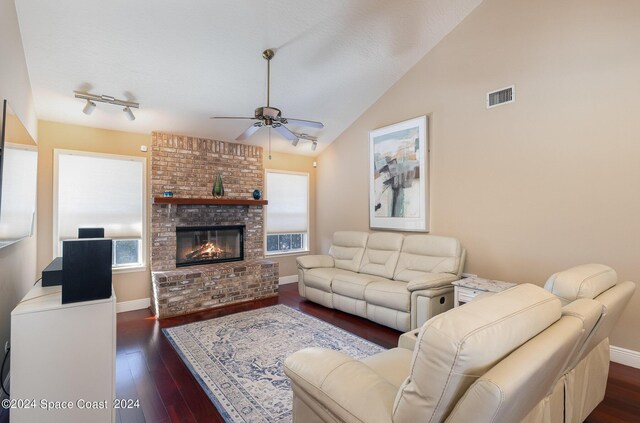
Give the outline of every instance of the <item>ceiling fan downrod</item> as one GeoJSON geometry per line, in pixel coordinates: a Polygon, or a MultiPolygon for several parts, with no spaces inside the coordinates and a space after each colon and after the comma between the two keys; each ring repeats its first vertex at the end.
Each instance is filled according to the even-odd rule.
{"type": "Polygon", "coordinates": [[[273,58],[275,54],[273,50],[269,49],[268,49],[262,52],[262,54],[263,58],[267,60],[267,90],[266,107],[270,107],[270,62],[272,58],[273,58]]]}

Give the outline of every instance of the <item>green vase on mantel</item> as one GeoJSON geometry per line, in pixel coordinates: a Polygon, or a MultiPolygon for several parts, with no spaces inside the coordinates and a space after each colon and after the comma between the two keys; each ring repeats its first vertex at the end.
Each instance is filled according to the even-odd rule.
{"type": "Polygon", "coordinates": [[[224,196],[224,189],[221,175],[219,173],[216,178],[215,176],[214,179],[214,183],[212,191],[212,195],[216,198],[220,198],[224,196]]]}

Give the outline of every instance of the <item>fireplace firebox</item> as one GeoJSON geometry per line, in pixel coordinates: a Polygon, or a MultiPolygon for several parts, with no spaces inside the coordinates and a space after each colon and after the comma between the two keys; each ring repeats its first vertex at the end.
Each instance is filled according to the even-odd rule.
{"type": "Polygon", "coordinates": [[[178,267],[203,264],[227,262],[244,260],[244,247],[243,236],[245,225],[235,225],[233,226],[220,226],[176,227],[176,266],[178,267]]]}

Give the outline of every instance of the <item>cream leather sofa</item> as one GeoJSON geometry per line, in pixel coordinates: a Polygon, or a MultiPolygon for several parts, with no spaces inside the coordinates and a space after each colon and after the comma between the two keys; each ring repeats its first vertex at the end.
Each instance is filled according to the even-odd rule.
{"type": "MultiPolygon", "coordinates": [[[[317,348],[304,349],[289,356],[285,362],[285,372],[292,382],[294,423],[334,422],[397,423],[430,422],[500,422],[541,421],[535,410],[552,389],[584,333],[584,320],[570,314],[562,315],[561,302],[556,296],[535,285],[523,284],[432,317],[420,330],[414,350],[395,348],[362,360],[356,360],[336,351],[317,348]]],[[[583,301],[596,310],[599,304],[592,300],[583,301]]]]}
{"type": "Polygon", "coordinates": [[[422,234],[412,235],[384,232],[373,233],[348,231],[334,233],[333,242],[328,255],[310,255],[297,258],[299,292],[301,296],[330,308],[338,309],[404,332],[421,325],[431,317],[451,308],[453,304],[453,287],[450,283],[459,279],[464,266],[465,252],[456,238],[422,234]]]}

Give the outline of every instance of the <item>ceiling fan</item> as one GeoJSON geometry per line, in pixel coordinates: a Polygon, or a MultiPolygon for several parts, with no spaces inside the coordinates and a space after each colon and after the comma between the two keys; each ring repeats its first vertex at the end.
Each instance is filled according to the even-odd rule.
{"type": "Polygon", "coordinates": [[[271,127],[295,146],[298,144],[299,136],[283,125],[290,124],[322,129],[324,126],[321,122],[306,120],[286,118],[282,116],[281,110],[270,106],[270,62],[275,54],[273,50],[267,49],[262,54],[263,58],[267,60],[267,91],[266,106],[255,108],[255,117],[210,117],[213,119],[242,119],[253,120],[257,121],[254,123],[235,139],[239,141],[247,139],[262,127],[271,127]]]}

